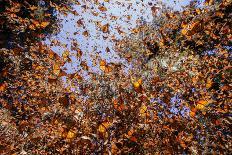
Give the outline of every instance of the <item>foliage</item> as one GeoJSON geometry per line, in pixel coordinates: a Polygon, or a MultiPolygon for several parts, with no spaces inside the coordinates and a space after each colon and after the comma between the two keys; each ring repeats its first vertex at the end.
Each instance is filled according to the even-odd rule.
{"type": "MultiPolygon", "coordinates": [[[[0,134],[5,136],[1,141],[1,154],[17,154],[21,153],[36,154],[126,154],[203,154],[212,153],[229,154],[231,150],[231,135],[230,131],[231,117],[231,29],[231,0],[222,0],[214,3],[207,0],[202,8],[197,3],[193,3],[180,12],[175,12],[169,9],[164,9],[156,19],[153,25],[143,25],[133,30],[134,34],[146,34],[143,36],[126,38],[117,43],[116,48],[122,58],[126,60],[131,67],[127,73],[124,69],[124,64],[108,63],[104,60],[100,61],[99,68],[103,71],[99,74],[89,72],[90,80],[81,77],[80,73],[68,74],[61,69],[68,56],[64,54],[62,58],[40,42],[27,42],[27,51],[19,47],[11,49],[1,49],[1,83],[0,87],[1,95],[1,123],[0,134]],[[67,87],[63,85],[61,79],[64,75],[67,79],[67,87]],[[11,137],[4,131],[12,132],[11,137]]],[[[43,29],[47,27],[41,23],[38,27],[43,29]]],[[[82,64],[88,72],[87,64],[83,62],[82,64]]],[[[17,30],[17,24],[13,25],[12,30],[17,30]]]]}
{"type": "Polygon", "coordinates": [[[5,38],[0,40],[6,41],[0,44],[2,48],[7,45],[8,47],[23,46],[28,45],[26,44],[34,40],[44,39],[46,35],[53,33],[57,33],[58,29],[58,19],[56,16],[57,11],[65,13],[71,11],[71,0],[65,1],[65,2],[58,0],[51,1],[35,0],[32,1],[28,0],[23,1],[19,0],[1,0],[0,21],[0,26],[1,30],[0,32],[0,36],[5,38]]]}

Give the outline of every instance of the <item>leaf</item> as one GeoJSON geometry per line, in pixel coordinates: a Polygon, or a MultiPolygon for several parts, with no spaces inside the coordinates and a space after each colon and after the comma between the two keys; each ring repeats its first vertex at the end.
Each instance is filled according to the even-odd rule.
{"type": "Polygon", "coordinates": [[[119,150],[118,149],[118,148],[114,142],[112,145],[111,143],[111,153],[113,154],[117,154],[119,150]]]}
{"type": "Polygon", "coordinates": [[[112,71],[112,67],[111,67],[108,65],[107,65],[105,60],[101,60],[100,63],[100,69],[106,73],[108,73],[112,71]]]}
{"type": "Polygon", "coordinates": [[[114,107],[116,110],[121,111],[125,109],[125,105],[123,103],[120,99],[114,99],[113,101],[114,107]]]}
{"type": "Polygon", "coordinates": [[[134,136],[133,135],[130,139],[131,141],[136,142],[137,142],[137,138],[134,136]]]}
{"type": "Polygon", "coordinates": [[[109,47],[106,47],[106,52],[110,53],[110,51],[109,47]]]}
{"type": "Polygon", "coordinates": [[[59,103],[63,106],[67,107],[69,104],[69,99],[68,95],[65,95],[59,98],[59,103]]]}
{"type": "Polygon", "coordinates": [[[107,8],[103,6],[99,6],[98,9],[103,12],[107,11],[107,8]]]}
{"type": "Polygon", "coordinates": [[[181,34],[184,35],[188,35],[188,31],[187,28],[185,28],[181,30],[181,34]]]}
{"type": "Polygon", "coordinates": [[[188,26],[189,25],[185,22],[182,22],[181,25],[182,28],[186,29],[188,26]]]}
{"type": "Polygon", "coordinates": [[[200,100],[200,102],[199,100],[197,104],[199,104],[204,105],[204,106],[208,104],[208,101],[204,100],[200,100]]]}
{"type": "Polygon", "coordinates": [[[82,34],[83,36],[88,37],[89,35],[88,31],[84,31],[82,34]]]}
{"type": "Polygon", "coordinates": [[[53,72],[57,77],[59,75],[61,70],[60,69],[60,65],[57,63],[56,62],[53,66],[53,72]]]}
{"type": "Polygon", "coordinates": [[[142,79],[139,79],[139,80],[133,83],[134,88],[136,89],[140,88],[142,83],[142,79]]]}
{"type": "Polygon", "coordinates": [[[147,106],[143,105],[140,107],[140,112],[139,110],[140,116],[145,117],[147,116],[147,106]]]}
{"type": "Polygon", "coordinates": [[[0,92],[4,92],[6,90],[7,86],[7,84],[5,83],[1,83],[0,86],[0,92]]]}
{"type": "Polygon", "coordinates": [[[106,132],[106,127],[101,124],[98,128],[98,131],[102,133],[106,132]]]}
{"type": "Polygon", "coordinates": [[[66,138],[69,139],[73,139],[75,136],[76,135],[74,131],[70,130],[67,134],[66,138]]]}
{"type": "Polygon", "coordinates": [[[100,14],[97,12],[93,11],[91,12],[94,16],[98,16],[100,14]]]}
{"type": "Polygon", "coordinates": [[[30,6],[29,9],[33,11],[38,9],[38,7],[33,5],[34,6],[30,6]]]}
{"type": "Polygon", "coordinates": [[[180,146],[184,148],[188,147],[187,146],[183,140],[180,141],[180,146]]]}
{"type": "Polygon", "coordinates": [[[130,129],[125,135],[125,137],[129,139],[134,142],[138,141],[136,140],[138,139],[134,136],[133,135],[135,131],[132,129],[130,129]]]}
{"type": "Polygon", "coordinates": [[[198,15],[201,14],[201,9],[197,8],[196,11],[196,12],[198,15]]]}
{"type": "Polygon", "coordinates": [[[110,73],[112,71],[112,67],[111,67],[108,65],[107,64],[105,71],[105,73],[110,73]]]}
{"type": "Polygon", "coordinates": [[[190,117],[193,117],[191,118],[195,117],[196,113],[191,111],[189,113],[190,117]]]}
{"type": "Polygon", "coordinates": [[[160,9],[160,7],[154,6],[152,6],[151,9],[153,14],[156,15],[157,13],[160,9]]]}
{"type": "Polygon", "coordinates": [[[193,77],[192,79],[192,83],[195,85],[196,83],[197,85],[198,79],[197,77],[193,77]]]}
{"type": "Polygon", "coordinates": [[[51,22],[42,22],[40,25],[41,28],[43,28],[47,27],[50,23],[51,22]]]}
{"type": "Polygon", "coordinates": [[[215,0],[205,0],[205,2],[204,2],[206,6],[213,5],[214,1],[215,0]]]}
{"type": "Polygon", "coordinates": [[[86,62],[85,61],[81,61],[81,64],[80,64],[83,69],[87,71],[89,70],[89,68],[86,62]]]}
{"type": "Polygon", "coordinates": [[[198,21],[196,22],[194,22],[187,25],[188,24],[182,23],[183,30],[182,28],[181,33],[181,34],[186,36],[190,36],[195,34],[200,28],[201,27],[201,23],[198,21]]]}
{"type": "Polygon", "coordinates": [[[194,118],[196,114],[197,110],[196,108],[191,108],[191,110],[189,112],[190,117],[194,118]]]}
{"type": "Polygon", "coordinates": [[[106,65],[106,61],[105,60],[101,60],[100,63],[100,69],[103,71],[105,71],[106,65]]]}
{"type": "Polygon", "coordinates": [[[83,19],[80,19],[76,22],[78,27],[80,27],[84,25],[83,21],[81,20],[83,19]]]}
{"type": "Polygon", "coordinates": [[[223,85],[221,88],[222,91],[227,91],[231,90],[231,86],[227,85],[223,85]]]}
{"type": "Polygon", "coordinates": [[[39,21],[35,20],[32,19],[31,21],[34,25],[36,28],[40,28],[40,24],[39,21]]]}
{"type": "Polygon", "coordinates": [[[109,24],[106,24],[102,26],[101,29],[103,32],[104,33],[108,33],[109,31],[109,24]]]}
{"type": "Polygon", "coordinates": [[[74,76],[75,79],[82,81],[83,79],[77,72],[74,76]]]}
{"type": "Polygon", "coordinates": [[[197,102],[196,109],[200,110],[204,110],[205,108],[209,103],[210,102],[203,100],[201,100],[197,102]]]}
{"type": "Polygon", "coordinates": [[[66,50],[62,53],[62,56],[64,60],[65,63],[68,59],[70,63],[71,59],[69,57],[69,52],[70,51],[66,50]]]}
{"type": "Polygon", "coordinates": [[[103,123],[99,125],[98,130],[100,133],[105,133],[107,130],[111,125],[111,123],[107,122],[103,122],[103,123]]]}
{"type": "Polygon", "coordinates": [[[57,77],[51,75],[51,76],[48,77],[48,81],[51,85],[52,84],[54,83],[54,84],[58,81],[57,77]]]}
{"type": "Polygon", "coordinates": [[[30,26],[29,24],[29,29],[34,30],[36,29],[35,25],[31,24],[30,26]]]}
{"type": "Polygon", "coordinates": [[[207,89],[211,88],[213,83],[212,80],[213,79],[207,79],[206,87],[207,89]]]}
{"type": "Polygon", "coordinates": [[[79,48],[75,51],[77,51],[77,55],[76,53],[77,58],[81,58],[83,54],[83,53],[79,48]]]}

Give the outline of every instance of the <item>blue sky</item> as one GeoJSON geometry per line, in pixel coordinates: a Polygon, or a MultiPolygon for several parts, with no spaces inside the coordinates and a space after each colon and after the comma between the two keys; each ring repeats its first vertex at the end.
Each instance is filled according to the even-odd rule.
{"type": "MultiPolygon", "coordinates": [[[[124,37],[129,35],[131,30],[132,29],[139,25],[139,20],[142,18],[149,23],[153,18],[150,4],[154,5],[159,2],[152,0],[129,0],[125,1],[119,0],[109,0],[109,2],[105,2],[104,0],[98,0],[98,4],[92,0],[79,0],[81,5],[75,5],[74,8],[79,15],[77,16],[70,14],[64,16],[60,14],[59,17],[62,21],[62,25],[60,33],[56,36],[54,36],[49,40],[45,41],[49,44],[51,40],[56,39],[68,47],[55,46],[51,48],[60,55],[66,50],[70,51],[70,57],[72,62],[66,64],[67,72],[71,73],[80,71],[81,69],[79,63],[81,62],[76,57],[76,52],[71,50],[71,45],[73,41],[77,42],[79,47],[83,52],[83,56],[81,59],[86,61],[90,67],[93,72],[97,71],[98,67],[94,67],[100,59],[105,59],[109,62],[116,62],[121,61],[113,49],[114,43],[112,42],[112,38],[121,39],[124,37]],[[99,28],[104,25],[109,23],[109,33],[103,33],[99,28]],[[108,10],[104,12],[99,10],[99,6],[103,6],[108,10]],[[77,21],[79,20],[83,21],[83,25],[77,27],[77,21]],[[84,31],[88,32],[88,37],[82,36],[84,31]],[[106,48],[110,48],[110,52],[106,52],[106,48]],[[96,16],[92,13],[94,12],[99,14],[96,16]],[[119,34],[118,30],[125,33],[119,34]],[[74,35],[75,31],[77,33],[74,35]]],[[[187,0],[181,0],[175,3],[175,0],[165,0],[164,3],[175,9],[180,10],[182,5],[186,5],[190,2],[187,0]]]]}

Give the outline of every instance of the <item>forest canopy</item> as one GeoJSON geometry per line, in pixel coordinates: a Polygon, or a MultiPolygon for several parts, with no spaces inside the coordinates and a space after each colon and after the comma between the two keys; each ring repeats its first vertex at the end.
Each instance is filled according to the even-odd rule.
{"type": "MultiPolygon", "coordinates": [[[[43,40],[51,35],[57,34],[59,30],[59,21],[57,17],[57,12],[65,14],[70,13],[77,15],[72,6],[81,4],[75,1],[61,1],[57,0],[40,1],[1,0],[0,9],[0,90],[1,94],[0,101],[0,154],[7,154],[230,154],[231,150],[231,79],[231,60],[232,38],[231,27],[232,23],[231,0],[206,0],[201,4],[199,0],[194,0],[180,11],[173,10],[163,4],[159,14],[156,7],[152,7],[154,19],[151,24],[142,24],[133,29],[131,35],[115,42],[115,48],[117,53],[125,62],[110,63],[102,58],[97,65],[101,71],[96,73],[90,72],[87,62],[81,60],[80,65],[88,74],[88,78],[78,72],[70,74],[63,67],[66,62],[71,60],[68,50],[61,56],[53,51],[49,45],[45,44],[43,40]],[[128,70],[124,70],[126,65],[130,66],[128,70]]],[[[84,52],[74,45],[72,46],[76,51],[76,57],[81,58],[84,52]]],[[[108,32],[108,25],[102,27],[104,34],[108,32]]],[[[98,10],[105,11],[104,5],[98,10]]],[[[104,0],[105,4],[109,0],[104,0]]]]}

